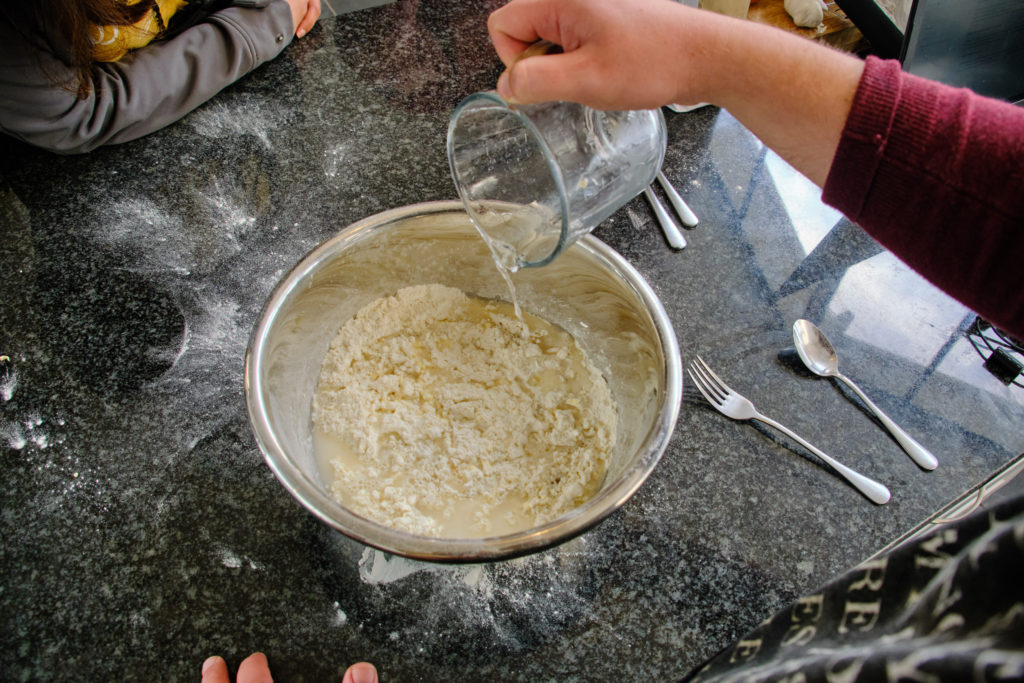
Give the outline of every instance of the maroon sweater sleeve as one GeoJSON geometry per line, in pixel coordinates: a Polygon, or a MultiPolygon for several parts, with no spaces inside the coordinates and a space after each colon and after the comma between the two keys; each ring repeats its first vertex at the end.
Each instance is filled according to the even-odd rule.
{"type": "Polygon", "coordinates": [[[824,188],[823,200],[846,214],[908,265],[993,324],[1024,339],[1024,108],[903,73],[898,62],[869,57],[824,188]]]}

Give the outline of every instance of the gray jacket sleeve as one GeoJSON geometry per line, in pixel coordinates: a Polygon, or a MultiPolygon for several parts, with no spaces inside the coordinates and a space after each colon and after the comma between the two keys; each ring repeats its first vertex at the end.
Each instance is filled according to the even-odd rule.
{"type": "Polygon", "coordinates": [[[0,130],[14,137],[57,153],[82,153],[101,146],[134,140],[176,121],[239,78],[278,55],[291,40],[294,34],[290,5],[284,0],[275,0],[263,9],[229,8],[216,13],[207,20],[166,41],[158,41],[134,51],[118,62],[102,64],[97,69],[90,95],[82,100],[70,89],[54,83],[54,78],[71,81],[71,70],[55,55],[30,44],[11,26],[0,23],[0,130]]]}

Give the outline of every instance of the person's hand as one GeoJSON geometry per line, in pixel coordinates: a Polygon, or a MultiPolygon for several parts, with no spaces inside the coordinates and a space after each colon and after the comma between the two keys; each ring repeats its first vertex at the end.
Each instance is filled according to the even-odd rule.
{"type": "Polygon", "coordinates": [[[820,186],[824,184],[865,64],[856,56],[829,49],[797,35],[769,26],[682,5],[672,0],[513,0],[490,15],[488,27],[495,48],[506,69],[497,83],[498,94],[513,104],[561,100],[578,102],[597,109],[651,109],[668,104],[689,105],[706,102],[726,109],[770,148],[820,186]],[[524,49],[541,38],[561,46],[565,53],[520,57],[524,49]]]}
{"type": "Polygon", "coordinates": [[[295,36],[300,39],[312,28],[320,16],[321,12],[321,0],[287,0],[292,10],[293,22],[295,29],[295,36]]]}
{"type": "MultiPolygon", "coordinates": [[[[257,652],[246,658],[239,666],[236,678],[236,683],[273,683],[266,656],[262,653],[257,652]]],[[[201,683],[231,683],[230,677],[225,660],[218,656],[213,656],[205,660],[202,666],[202,674],[201,683]]],[[[365,662],[361,662],[350,666],[345,673],[341,683],[378,683],[377,671],[373,665],[365,662]]]]}
{"type": "MultiPolygon", "coordinates": [[[[266,656],[262,653],[258,652],[245,658],[239,666],[236,678],[236,683],[273,683],[266,656]]],[[[209,658],[203,663],[201,683],[231,683],[231,681],[225,660],[217,655],[209,658]]]]}
{"type": "Polygon", "coordinates": [[[557,100],[575,101],[600,109],[630,109],[653,108],[670,103],[693,104],[699,101],[701,72],[689,65],[701,63],[690,54],[697,49],[692,28],[719,25],[724,17],[686,7],[671,0],[513,0],[489,16],[488,30],[499,57],[507,68],[498,81],[498,93],[507,100],[523,103],[557,100]],[[539,39],[545,39],[562,47],[565,53],[517,59],[524,49],[539,39]]]}

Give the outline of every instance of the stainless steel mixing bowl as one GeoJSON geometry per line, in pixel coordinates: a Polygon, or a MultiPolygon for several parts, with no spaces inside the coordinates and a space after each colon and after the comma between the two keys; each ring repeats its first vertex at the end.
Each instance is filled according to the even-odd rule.
{"type": "Polygon", "coordinates": [[[410,558],[442,562],[478,562],[510,558],[559,544],[589,529],[628,500],[653,470],[673,433],[682,392],[681,362],[676,338],[661,303],[640,275],[616,252],[592,236],[584,237],[548,266],[517,272],[515,282],[523,308],[563,327],[573,335],[608,380],[619,414],[618,435],[604,485],[591,500],[548,524],[514,534],[484,538],[460,539],[422,537],[384,526],[348,510],[331,496],[313,450],[311,404],[322,360],[339,327],[365,305],[408,285],[438,283],[458,288],[471,295],[508,300],[510,294],[485,245],[468,218],[460,202],[422,203],[381,213],[356,222],[312,251],[284,276],[270,296],[253,331],[246,354],[245,391],[251,424],[266,461],[287,490],[314,515],[344,534],[364,544],[410,558]]]}

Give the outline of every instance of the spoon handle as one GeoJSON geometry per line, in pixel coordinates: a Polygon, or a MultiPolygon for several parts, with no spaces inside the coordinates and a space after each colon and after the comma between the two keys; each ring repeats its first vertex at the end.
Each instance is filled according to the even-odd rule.
{"type": "Polygon", "coordinates": [[[891,498],[891,492],[885,485],[857,472],[837,461],[780,423],[758,412],[754,417],[759,420],[777,429],[796,441],[817,456],[831,467],[871,501],[880,505],[888,503],[891,498]]]}
{"type": "Polygon", "coordinates": [[[908,454],[921,468],[928,470],[933,470],[938,466],[938,462],[934,455],[907,433],[889,417],[852,381],[840,373],[835,375],[852,389],[876,416],[908,454]]]}
{"type": "Polygon", "coordinates": [[[662,187],[674,208],[682,223],[688,227],[695,227],[699,222],[697,217],[683,199],[676,189],[669,181],[662,171],[659,171],[656,176],[659,183],[662,187]]]}
{"type": "Polygon", "coordinates": [[[651,206],[670,246],[674,249],[679,250],[683,249],[687,246],[687,242],[680,229],[665,207],[658,198],[651,190],[650,187],[645,187],[643,192],[651,206]]]}

